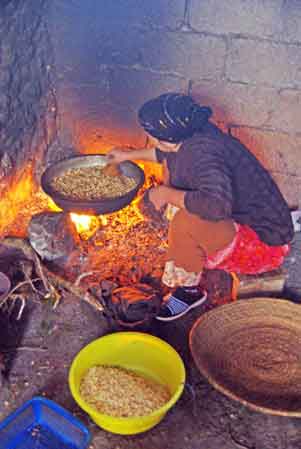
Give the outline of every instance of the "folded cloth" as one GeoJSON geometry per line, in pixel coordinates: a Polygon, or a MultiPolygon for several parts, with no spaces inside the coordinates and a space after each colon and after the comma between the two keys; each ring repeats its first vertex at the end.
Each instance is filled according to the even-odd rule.
{"type": "Polygon", "coordinates": [[[236,234],[232,242],[225,248],[213,254],[208,256],[205,266],[208,270],[216,268],[231,272],[246,274],[259,274],[265,272],[271,271],[279,267],[283,262],[285,256],[289,253],[290,245],[276,246],[270,246],[261,241],[255,231],[248,226],[235,223],[236,229],[236,234]]]}

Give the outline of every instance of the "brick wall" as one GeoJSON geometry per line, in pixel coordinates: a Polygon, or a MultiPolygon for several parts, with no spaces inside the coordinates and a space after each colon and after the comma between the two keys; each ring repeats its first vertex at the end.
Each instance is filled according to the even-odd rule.
{"type": "Polygon", "coordinates": [[[211,105],[214,110],[214,120],[224,128],[242,140],[258,157],[271,172],[291,205],[301,203],[301,118],[301,0],[116,0],[109,2],[102,0],[72,1],[54,0],[53,14],[50,18],[57,63],[57,94],[60,111],[62,139],[71,141],[83,151],[100,151],[114,145],[127,144],[142,145],[146,140],[136,121],[136,109],[147,99],[169,90],[189,93],[202,103],[211,105]]]}

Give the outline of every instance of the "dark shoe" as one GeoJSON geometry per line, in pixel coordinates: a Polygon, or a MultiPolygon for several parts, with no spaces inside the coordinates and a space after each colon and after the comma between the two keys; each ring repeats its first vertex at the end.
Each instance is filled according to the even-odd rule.
{"type": "Polygon", "coordinates": [[[201,281],[200,287],[208,293],[208,298],[211,307],[218,306],[232,301],[236,299],[238,288],[238,281],[234,275],[219,269],[212,269],[208,270],[204,270],[201,281]]]}
{"type": "Polygon", "coordinates": [[[206,301],[207,297],[207,292],[199,289],[198,286],[194,288],[178,288],[173,294],[169,294],[165,299],[163,304],[156,318],[158,320],[167,322],[175,320],[183,316],[193,309],[201,305],[206,301]]]}

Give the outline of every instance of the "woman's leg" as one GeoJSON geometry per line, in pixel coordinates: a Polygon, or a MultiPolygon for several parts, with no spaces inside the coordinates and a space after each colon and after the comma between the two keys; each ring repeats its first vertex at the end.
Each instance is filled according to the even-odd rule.
{"type": "Polygon", "coordinates": [[[215,222],[202,219],[196,215],[189,213],[185,209],[181,209],[175,214],[174,218],[170,222],[168,238],[168,247],[165,270],[162,280],[165,284],[171,287],[182,286],[190,286],[197,285],[200,279],[202,271],[207,259],[207,255],[213,254],[229,245],[232,241],[236,233],[234,222],[231,220],[223,220],[215,222]]]}

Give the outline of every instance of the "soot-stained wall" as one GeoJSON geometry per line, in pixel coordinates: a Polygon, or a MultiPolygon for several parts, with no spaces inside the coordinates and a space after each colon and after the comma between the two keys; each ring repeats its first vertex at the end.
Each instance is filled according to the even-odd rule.
{"type": "Polygon", "coordinates": [[[32,161],[37,162],[42,161],[44,155],[56,132],[55,116],[56,112],[55,97],[52,91],[50,76],[53,66],[53,54],[45,18],[48,13],[48,0],[29,0],[25,2],[17,0],[12,0],[0,3],[0,192],[6,190],[9,185],[9,179],[21,175],[23,169],[32,161]]]}

